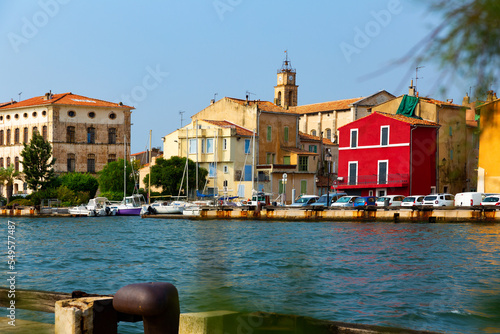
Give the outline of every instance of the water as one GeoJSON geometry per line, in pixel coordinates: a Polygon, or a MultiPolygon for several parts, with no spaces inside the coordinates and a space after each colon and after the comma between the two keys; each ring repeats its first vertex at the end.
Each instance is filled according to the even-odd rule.
{"type": "MultiPolygon", "coordinates": [[[[80,290],[90,293],[112,294],[127,284],[152,281],[164,281],[172,283],[179,289],[181,312],[197,312],[215,310],[260,311],[303,315],[322,319],[456,333],[500,333],[500,224],[425,224],[223,221],[205,221],[146,219],[131,217],[97,217],[93,218],[16,218],[17,288],[65,292],[80,290]]],[[[22,316],[33,320],[53,321],[53,315],[41,315],[36,312],[20,312],[22,316]]],[[[140,324],[120,325],[120,332],[141,333],[143,328],[140,324]]],[[[7,241],[7,219],[2,218],[0,234],[7,241]]],[[[2,271],[7,275],[6,259],[2,271]]]]}

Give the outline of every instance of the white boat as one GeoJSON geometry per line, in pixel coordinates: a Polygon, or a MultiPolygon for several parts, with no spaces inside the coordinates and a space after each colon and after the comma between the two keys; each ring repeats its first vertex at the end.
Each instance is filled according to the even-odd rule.
{"type": "Polygon", "coordinates": [[[116,206],[117,210],[117,215],[128,215],[126,216],[135,215],[140,215],[142,210],[143,210],[143,206],[145,202],[143,196],[138,194],[133,194],[135,195],[123,197],[124,198],[121,203],[116,206]]]}
{"type": "Polygon", "coordinates": [[[96,197],[95,199],[90,199],[87,205],[82,205],[74,207],[68,209],[69,214],[77,216],[107,216],[116,215],[117,211],[112,205],[107,198],[103,197],[96,197]]]}
{"type": "Polygon", "coordinates": [[[151,205],[151,206],[154,210],[155,213],[160,214],[182,214],[182,212],[185,206],[185,202],[181,201],[173,201],[171,202],[156,202],[152,204],[151,205]]]}
{"type": "Polygon", "coordinates": [[[69,214],[75,216],[89,216],[89,211],[86,206],[86,205],[81,204],[83,205],[76,206],[68,209],[69,214]]]}
{"type": "Polygon", "coordinates": [[[201,207],[198,205],[191,203],[187,203],[183,209],[182,214],[185,216],[200,216],[201,211],[201,207]]]}

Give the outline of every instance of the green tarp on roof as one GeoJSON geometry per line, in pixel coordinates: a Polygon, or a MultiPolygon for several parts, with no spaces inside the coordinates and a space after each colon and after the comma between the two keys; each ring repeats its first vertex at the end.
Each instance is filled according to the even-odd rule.
{"type": "Polygon", "coordinates": [[[412,96],[404,95],[396,113],[397,114],[402,115],[407,117],[411,117],[419,119],[423,119],[421,117],[417,116],[414,114],[416,106],[417,106],[419,99],[418,97],[412,96]]]}

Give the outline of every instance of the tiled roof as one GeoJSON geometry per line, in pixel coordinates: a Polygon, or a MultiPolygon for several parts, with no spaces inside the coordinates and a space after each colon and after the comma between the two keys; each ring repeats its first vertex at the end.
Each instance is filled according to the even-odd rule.
{"type": "Polygon", "coordinates": [[[430,98],[422,97],[418,97],[423,101],[438,105],[439,106],[443,105],[457,107],[462,107],[467,108],[467,107],[462,105],[454,104],[451,102],[446,101],[442,101],[430,98]]]}
{"type": "Polygon", "coordinates": [[[273,103],[268,101],[252,100],[247,100],[232,98],[226,98],[228,99],[239,104],[243,105],[247,105],[247,102],[249,106],[257,105],[258,109],[263,111],[274,112],[289,113],[292,111],[283,108],[274,104],[273,103]]]}
{"type": "Polygon", "coordinates": [[[318,155],[318,153],[306,151],[299,148],[293,147],[282,147],[283,150],[286,151],[293,153],[299,154],[302,155],[318,155]]]}
{"type": "Polygon", "coordinates": [[[235,128],[238,135],[245,136],[253,136],[254,132],[245,128],[242,127],[234,123],[224,120],[225,121],[207,120],[203,119],[202,121],[224,128],[235,128]]]}
{"type": "MultiPolygon", "coordinates": [[[[307,134],[299,131],[299,136],[301,141],[314,141],[318,142],[320,141],[320,137],[307,134]]],[[[323,144],[328,145],[335,145],[331,140],[325,137],[323,137],[323,144]]]]}
{"type": "Polygon", "coordinates": [[[301,114],[305,114],[337,110],[342,110],[349,109],[351,104],[364,98],[359,96],[359,98],[355,98],[339,100],[327,102],[298,106],[294,107],[290,107],[290,110],[296,113],[301,114]]]}
{"type": "MultiPolygon", "coordinates": [[[[437,123],[425,120],[423,120],[411,117],[404,116],[402,115],[385,113],[377,111],[375,111],[374,114],[378,114],[391,118],[404,122],[414,125],[421,125],[428,126],[439,127],[441,126],[437,123]]],[[[370,116],[365,116],[367,117],[371,116],[369,115],[370,116]]]]}
{"type": "Polygon", "coordinates": [[[13,102],[8,102],[0,103],[0,108],[3,107],[7,105],[10,105],[18,102],[14,101],[11,101],[13,102]]]}
{"type": "Polygon", "coordinates": [[[8,109],[27,107],[35,106],[52,105],[70,105],[81,106],[104,107],[108,107],[130,109],[134,109],[133,107],[96,99],[70,93],[64,93],[62,94],[52,94],[50,99],[46,99],[46,96],[41,96],[35,97],[1,107],[0,107],[1,110],[8,109]]]}

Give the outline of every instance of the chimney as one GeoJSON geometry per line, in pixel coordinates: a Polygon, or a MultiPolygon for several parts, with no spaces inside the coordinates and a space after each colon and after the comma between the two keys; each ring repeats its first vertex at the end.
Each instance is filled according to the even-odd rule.
{"type": "Polygon", "coordinates": [[[247,93],[246,97],[246,101],[245,105],[248,105],[249,103],[249,96],[247,93]]]}
{"type": "Polygon", "coordinates": [[[409,91],[408,95],[411,96],[416,96],[416,88],[413,84],[413,80],[411,80],[411,85],[409,87],[409,91]]]}
{"type": "Polygon", "coordinates": [[[210,105],[211,103],[211,105],[215,103],[215,99],[211,99],[210,105]]]}
{"type": "Polygon", "coordinates": [[[52,95],[51,90],[49,92],[45,94],[44,100],[48,100],[52,99],[52,95]]]}
{"type": "Polygon", "coordinates": [[[496,100],[496,94],[491,90],[490,89],[487,93],[487,102],[490,102],[494,100],[495,98],[496,100]]]}
{"type": "Polygon", "coordinates": [[[464,106],[468,106],[470,103],[470,97],[469,97],[467,92],[464,98],[463,97],[462,105],[464,106]]]}

